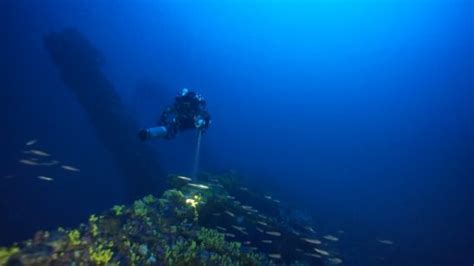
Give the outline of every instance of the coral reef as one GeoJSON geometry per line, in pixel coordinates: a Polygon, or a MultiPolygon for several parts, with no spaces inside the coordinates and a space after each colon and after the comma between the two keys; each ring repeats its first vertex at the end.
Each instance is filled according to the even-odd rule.
{"type": "Polygon", "coordinates": [[[59,228],[53,231],[40,231],[31,239],[8,248],[0,248],[0,265],[173,265],[270,265],[274,264],[301,265],[323,265],[324,259],[330,263],[341,260],[334,256],[334,249],[330,253],[320,249],[318,254],[314,252],[318,240],[310,241],[311,232],[304,232],[303,224],[300,228],[294,225],[289,226],[287,222],[277,215],[269,217],[269,213],[275,213],[275,200],[269,202],[268,196],[263,196],[244,187],[238,185],[231,174],[202,174],[199,184],[178,176],[170,176],[169,184],[175,184],[158,199],[151,195],[135,201],[132,205],[118,205],[100,214],[90,216],[87,223],[72,229],[59,228]],[[269,209],[256,209],[249,205],[250,201],[259,206],[265,206],[269,209]],[[241,195],[238,199],[233,194],[241,195]]]}

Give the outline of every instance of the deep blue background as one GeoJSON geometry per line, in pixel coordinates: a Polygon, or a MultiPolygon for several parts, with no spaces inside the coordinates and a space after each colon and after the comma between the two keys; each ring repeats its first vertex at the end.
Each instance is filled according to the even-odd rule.
{"type": "MultiPolygon", "coordinates": [[[[157,116],[180,88],[187,87],[205,94],[214,123],[203,141],[202,165],[204,170],[236,169],[257,186],[265,186],[284,201],[311,211],[322,231],[347,231],[340,244],[343,259],[350,265],[376,264],[380,256],[396,265],[471,265],[474,261],[474,189],[473,28],[473,1],[354,1],[137,1],[62,1],[4,0],[0,2],[1,40],[1,176],[14,174],[16,178],[0,180],[0,245],[30,237],[35,230],[63,225],[74,226],[89,215],[124,200],[127,189],[111,158],[95,135],[94,129],[72,93],[61,81],[42,44],[43,34],[69,27],[79,28],[106,57],[104,71],[116,87],[126,106],[143,126],[153,125],[157,116]],[[25,141],[39,138],[38,146],[64,161],[82,168],[80,173],[25,167],[17,163],[25,141]],[[375,241],[379,237],[396,241],[393,247],[382,246],[375,241]],[[38,175],[55,176],[55,182],[47,183],[34,179],[38,175]],[[136,90],[140,83],[145,90],[136,90]]],[[[187,133],[172,141],[154,143],[168,172],[191,173],[195,134],[187,133]]]]}

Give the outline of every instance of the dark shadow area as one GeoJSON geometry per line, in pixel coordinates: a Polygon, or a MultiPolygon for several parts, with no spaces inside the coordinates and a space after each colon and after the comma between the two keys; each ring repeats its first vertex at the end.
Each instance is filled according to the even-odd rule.
{"type": "Polygon", "coordinates": [[[159,165],[156,154],[144,144],[140,143],[137,137],[138,125],[125,110],[120,98],[114,90],[112,83],[105,77],[101,70],[101,65],[104,61],[103,57],[81,33],[74,29],[67,29],[61,32],[48,34],[45,38],[45,47],[49,52],[53,61],[58,68],[61,76],[66,85],[72,90],[87,113],[91,122],[96,128],[98,136],[106,148],[112,152],[117,162],[118,167],[127,178],[130,200],[149,193],[161,192],[164,184],[160,184],[159,179],[163,174],[159,165]]]}

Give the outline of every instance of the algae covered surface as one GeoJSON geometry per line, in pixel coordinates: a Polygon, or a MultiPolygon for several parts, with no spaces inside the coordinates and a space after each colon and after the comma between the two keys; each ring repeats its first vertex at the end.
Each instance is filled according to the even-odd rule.
{"type": "Polygon", "coordinates": [[[325,260],[332,264],[339,259],[328,252],[319,252],[323,248],[307,240],[311,236],[310,227],[293,221],[283,220],[279,215],[278,201],[268,196],[262,196],[236,183],[233,172],[224,174],[202,174],[198,183],[186,177],[173,175],[169,177],[169,188],[159,197],[148,195],[128,205],[117,205],[99,214],[92,214],[87,221],[74,228],[60,228],[50,231],[37,231],[33,238],[9,247],[0,248],[0,265],[275,265],[323,265],[325,260]],[[255,206],[246,205],[251,201],[255,206]]]}

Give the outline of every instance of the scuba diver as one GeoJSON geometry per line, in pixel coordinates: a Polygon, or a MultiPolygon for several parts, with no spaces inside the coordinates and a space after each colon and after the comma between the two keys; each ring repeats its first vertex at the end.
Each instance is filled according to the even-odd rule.
{"type": "Polygon", "coordinates": [[[196,129],[201,133],[205,132],[211,123],[210,116],[206,109],[206,103],[203,97],[199,94],[184,88],[181,93],[176,96],[174,104],[166,108],[162,114],[158,123],[158,126],[140,130],[138,134],[139,138],[143,141],[154,139],[172,139],[180,132],[191,129],[196,129]]]}

